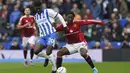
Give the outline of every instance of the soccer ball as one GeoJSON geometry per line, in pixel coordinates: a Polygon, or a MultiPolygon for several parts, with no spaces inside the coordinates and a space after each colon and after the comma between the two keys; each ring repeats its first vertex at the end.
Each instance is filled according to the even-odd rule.
{"type": "Polygon", "coordinates": [[[65,67],[60,67],[58,68],[56,73],[67,73],[67,71],[65,67]]]}

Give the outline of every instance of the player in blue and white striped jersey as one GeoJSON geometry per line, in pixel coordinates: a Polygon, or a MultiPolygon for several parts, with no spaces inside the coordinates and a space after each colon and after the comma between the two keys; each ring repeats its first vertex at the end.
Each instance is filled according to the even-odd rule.
{"type": "Polygon", "coordinates": [[[53,26],[53,25],[50,20],[50,17],[56,20],[56,21],[60,21],[66,29],[66,24],[63,18],[60,14],[56,12],[51,9],[42,9],[41,4],[42,3],[38,0],[36,0],[35,2],[34,0],[34,5],[36,10],[35,19],[35,21],[39,29],[40,39],[39,39],[37,44],[36,45],[35,49],[34,50],[35,54],[41,57],[45,57],[46,59],[44,65],[45,66],[49,65],[48,64],[48,61],[49,59],[52,64],[52,73],[55,73],[56,71],[56,67],[53,57],[51,56],[52,50],[55,44],[56,40],[56,30],[53,26]],[[46,54],[42,52],[41,52],[43,48],[46,48],[46,54]]]}

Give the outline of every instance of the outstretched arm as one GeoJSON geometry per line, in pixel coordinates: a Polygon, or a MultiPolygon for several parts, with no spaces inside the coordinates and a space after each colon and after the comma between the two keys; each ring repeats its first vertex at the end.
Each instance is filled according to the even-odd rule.
{"type": "Polygon", "coordinates": [[[105,23],[103,21],[99,20],[89,19],[91,20],[77,20],[73,22],[80,25],[82,25],[80,26],[84,25],[97,24],[103,25],[105,23]]]}
{"type": "Polygon", "coordinates": [[[51,9],[48,9],[48,15],[53,18],[57,21],[61,22],[59,23],[63,25],[63,27],[66,27],[67,26],[65,21],[62,16],[58,13],[51,9]]]}
{"type": "Polygon", "coordinates": [[[60,24],[60,25],[56,27],[56,31],[58,32],[59,31],[63,31],[64,29],[63,30],[63,25],[60,24]]]}

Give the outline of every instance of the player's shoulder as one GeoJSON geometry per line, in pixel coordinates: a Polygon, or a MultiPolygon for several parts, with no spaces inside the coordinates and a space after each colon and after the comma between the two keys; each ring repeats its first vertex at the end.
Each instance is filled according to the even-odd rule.
{"type": "Polygon", "coordinates": [[[45,9],[49,12],[56,12],[52,9],[49,8],[45,9]]]}
{"type": "Polygon", "coordinates": [[[21,16],[20,20],[22,20],[26,18],[26,16],[24,15],[22,16],[21,16]]]}
{"type": "Polygon", "coordinates": [[[34,16],[32,15],[30,15],[30,18],[34,18],[34,16]]]}
{"type": "Polygon", "coordinates": [[[22,17],[21,15],[21,19],[26,18],[26,16],[24,14],[22,17]]]}

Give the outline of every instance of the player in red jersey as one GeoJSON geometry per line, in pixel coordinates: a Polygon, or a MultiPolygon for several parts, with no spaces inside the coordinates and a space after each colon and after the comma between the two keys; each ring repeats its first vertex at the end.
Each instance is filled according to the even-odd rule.
{"type": "MultiPolygon", "coordinates": [[[[71,12],[67,14],[67,30],[65,32],[66,37],[67,41],[68,44],[67,44],[60,49],[57,53],[57,62],[56,60],[57,68],[58,68],[62,66],[62,56],[64,55],[68,55],[79,52],[82,57],[86,60],[91,67],[94,73],[98,73],[98,71],[94,65],[90,57],[87,53],[87,45],[86,41],[84,37],[84,35],[81,30],[80,27],[81,26],[89,24],[99,24],[103,25],[104,23],[103,21],[97,20],[81,20],[73,21],[74,17],[75,16],[73,12],[71,12]]],[[[58,31],[63,31],[63,25],[59,25],[56,29],[58,31]]]]}
{"type": "Polygon", "coordinates": [[[36,30],[35,24],[34,17],[30,15],[30,9],[29,8],[25,8],[24,12],[25,14],[25,15],[21,17],[17,27],[17,29],[21,29],[22,35],[22,45],[24,48],[23,52],[24,56],[24,65],[27,66],[28,66],[27,58],[27,54],[28,46],[29,44],[31,49],[30,52],[30,64],[33,65],[32,61],[34,53],[34,45],[36,41],[35,32],[35,28],[36,30]]]}

